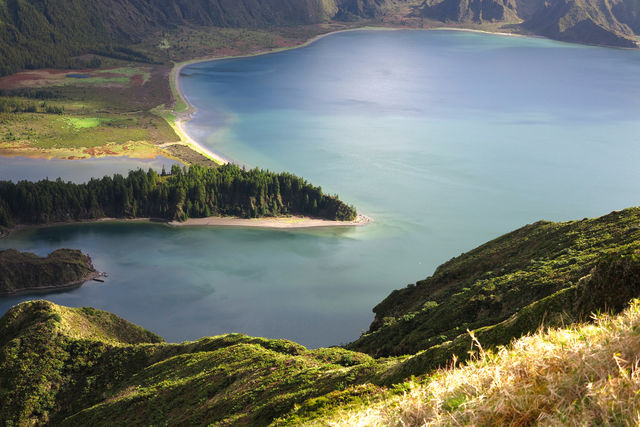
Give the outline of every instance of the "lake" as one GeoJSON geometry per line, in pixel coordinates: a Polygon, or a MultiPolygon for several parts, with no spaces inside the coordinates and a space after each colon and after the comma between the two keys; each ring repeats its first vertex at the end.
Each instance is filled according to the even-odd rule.
{"type": "MultiPolygon", "coordinates": [[[[393,290],[431,275],[437,265],[499,235],[538,220],[565,220],[596,216],[638,204],[640,182],[640,52],[569,44],[536,38],[511,37],[456,31],[358,31],[333,34],[303,48],[267,55],[194,64],[184,68],[180,80],[187,97],[199,110],[185,128],[196,140],[243,165],[297,173],[375,219],[375,223],[363,228],[285,231],[221,228],[172,228],[159,224],[86,224],[25,230],[0,241],[0,245],[45,254],[57,247],[79,248],[91,255],[97,268],[110,274],[105,284],[91,283],[78,290],[44,296],[57,303],[74,306],[89,305],[114,312],[175,342],[228,332],[291,339],[311,347],[340,344],[355,339],[373,318],[371,309],[393,290]]],[[[2,299],[0,312],[18,302],[32,297],[2,299]]]]}

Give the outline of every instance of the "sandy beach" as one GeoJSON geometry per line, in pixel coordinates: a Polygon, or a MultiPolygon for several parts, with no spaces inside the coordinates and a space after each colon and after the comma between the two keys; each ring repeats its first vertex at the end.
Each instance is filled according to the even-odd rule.
{"type": "Polygon", "coordinates": [[[188,101],[181,88],[179,79],[182,69],[186,66],[197,63],[237,58],[244,58],[272,54],[288,50],[301,48],[309,45],[323,38],[340,33],[363,31],[363,30],[374,31],[404,31],[408,30],[419,31],[433,31],[438,30],[463,31],[490,34],[513,37],[532,37],[520,34],[505,32],[498,32],[485,30],[443,26],[424,28],[417,28],[364,26],[366,27],[352,28],[332,31],[312,37],[303,43],[296,45],[283,47],[274,49],[262,50],[242,55],[230,56],[215,56],[198,58],[178,63],[176,63],[170,73],[170,85],[175,96],[186,105],[186,111],[182,112],[174,112],[176,116],[174,128],[185,144],[190,146],[196,151],[222,164],[230,163],[231,161],[220,154],[212,151],[203,146],[188,135],[184,128],[184,123],[190,120],[191,116],[197,109],[188,101]]]}
{"type": "Polygon", "coordinates": [[[364,215],[358,215],[354,221],[336,221],[298,216],[258,218],[252,219],[229,217],[217,217],[197,218],[189,219],[183,222],[172,221],[168,224],[176,227],[195,226],[228,226],[258,228],[279,229],[295,229],[308,228],[331,227],[345,227],[362,226],[370,223],[374,220],[364,215]]]}
{"type": "MultiPolygon", "coordinates": [[[[504,36],[521,36],[513,33],[503,33],[472,29],[449,27],[437,27],[420,29],[414,28],[372,27],[364,27],[332,31],[324,34],[320,34],[299,45],[261,51],[239,56],[230,56],[204,57],[175,64],[170,74],[171,86],[177,101],[185,103],[186,111],[174,112],[176,118],[174,123],[170,123],[180,137],[183,143],[209,158],[221,164],[232,163],[229,159],[203,146],[195,140],[185,131],[184,126],[196,109],[188,100],[182,90],[179,77],[183,67],[196,63],[242,57],[250,57],[271,54],[286,50],[295,49],[309,45],[325,37],[340,33],[367,30],[387,31],[408,30],[425,31],[442,30],[463,31],[498,34],[504,36]]],[[[259,218],[253,219],[222,217],[196,218],[182,222],[172,221],[167,224],[178,227],[193,226],[222,226],[279,229],[313,228],[320,227],[342,227],[361,226],[374,222],[371,218],[359,214],[355,221],[335,221],[297,216],[276,218],[259,218]]]]}
{"type": "Polygon", "coordinates": [[[372,218],[359,214],[354,221],[337,221],[315,218],[299,216],[251,218],[253,219],[233,217],[220,217],[192,218],[182,222],[151,218],[132,218],[128,219],[107,217],[98,219],[57,222],[48,224],[28,225],[20,224],[4,230],[0,230],[0,239],[8,237],[12,233],[22,230],[87,223],[133,223],[137,222],[152,223],[158,223],[174,227],[200,227],[204,226],[221,227],[259,228],[266,229],[294,229],[317,228],[348,227],[364,226],[373,222],[372,218]]]}
{"type": "Polygon", "coordinates": [[[220,154],[216,153],[200,144],[187,133],[184,128],[184,123],[190,120],[191,116],[196,110],[188,101],[181,88],[179,81],[180,71],[187,65],[198,61],[188,61],[176,65],[171,71],[170,76],[171,84],[171,88],[175,90],[174,96],[178,96],[187,106],[186,112],[175,112],[176,117],[174,122],[167,120],[177,134],[180,138],[182,143],[189,146],[195,151],[203,155],[220,164],[226,164],[232,162],[220,154]]]}
{"type": "Polygon", "coordinates": [[[210,150],[200,144],[188,135],[188,134],[184,129],[184,122],[187,121],[178,117],[175,122],[175,126],[177,129],[178,134],[181,138],[183,142],[190,146],[193,150],[221,164],[231,163],[230,159],[227,159],[221,155],[210,150]]]}

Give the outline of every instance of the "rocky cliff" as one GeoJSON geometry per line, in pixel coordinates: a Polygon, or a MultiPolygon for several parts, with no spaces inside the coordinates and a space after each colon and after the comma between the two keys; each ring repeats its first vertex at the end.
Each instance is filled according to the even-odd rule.
{"type": "Polygon", "coordinates": [[[510,24],[511,28],[559,40],[591,44],[624,47],[637,47],[638,37],[640,33],[640,3],[633,0],[556,0],[552,1],[538,0],[425,0],[418,13],[425,17],[445,22],[481,24],[492,23],[510,24]]]}

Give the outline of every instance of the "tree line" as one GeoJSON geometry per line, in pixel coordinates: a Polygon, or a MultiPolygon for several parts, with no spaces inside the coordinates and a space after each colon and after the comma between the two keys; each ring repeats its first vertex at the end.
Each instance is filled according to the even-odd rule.
{"type": "Polygon", "coordinates": [[[42,180],[38,182],[22,181],[16,183],[9,181],[0,181],[0,226],[8,227],[17,224],[43,224],[62,221],[94,219],[107,217],[122,218],[154,218],[183,221],[189,218],[199,218],[211,216],[233,216],[249,218],[298,214],[333,220],[353,220],[356,216],[355,208],[344,203],[335,196],[323,194],[321,188],[313,186],[303,179],[288,173],[276,173],[259,169],[246,170],[230,164],[216,168],[172,166],[170,174],[158,173],[151,169],[146,172],[141,169],[129,172],[128,176],[117,174],[79,184],[57,180],[42,180]]]}
{"type": "Polygon", "coordinates": [[[46,102],[38,102],[28,101],[12,98],[4,98],[0,97],[0,113],[35,113],[58,114],[62,114],[65,110],[61,107],[47,104],[46,102]]]}

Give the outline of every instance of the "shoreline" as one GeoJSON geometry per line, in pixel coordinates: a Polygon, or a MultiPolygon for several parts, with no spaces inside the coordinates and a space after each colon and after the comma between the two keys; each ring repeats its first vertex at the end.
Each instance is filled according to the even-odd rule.
{"type": "Polygon", "coordinates": [[[374,220],[365,215],[358,214],[355,220],[351,221],[341,221],[299,216],[251,218],[223,217],[192,218],[182,222],[175,221],[167,222],[169,226],[180,228],[181,227],[200,227],[204,226],[225,227],[257,228],[270,229],[298,229],[321,228],[358,227],[371,224],[374,220]]]}
{"type": "MultiPolygon", "coordinates": [[[[180,138],[181,140],[181,144],[186,145],[198,153],[221,165],[232,163],[229,159],[203,146],[189,135],[184,128],[185,123],[190,120],[190,117],[186,118],[180,118],[176,117],[173,128],[180,138]]],[[[175,145],[177,144],[168,144],[162,145],[159,147],[163,148],[167,145],[175,145]]]]}
{"type": "Polygon", "coordinates": [[[306,47],[326,37],[342,33],[361,31],[457,31],[488,34],[510,37],[520,37],[545,38],[543,37],[523,34],[464,28],[442,26],[426,28],[413,28],[374,26],[363,26],[363,27],[343,29],[316,35],[301,44],[266,50],[261,50],[251,53],[240,55],[214,56],[202,57],[175,63],[169,74],[170,84],[170,89],[174,98],[174,106],[172,112],[175,116],[174,123],[165,118],[176,132],[183,142],[195,150],[217,162],[224,164],[232,162],[222,154],[206,148],[188,134],[184,128],[184,124],[191,120],[192,116],[198,109],[189,102],[182,89],[179,80],[182,69],[187,66],[200,63],[232,59],[248,58],[278,53],[306,47]],[[175,107],[180,103],[184,104],[184,109],[175,107]]]}
{"type": "Polygon", "coordinates": [[[0,292],[0,298],[19,296],[24,295],[45,293],[48,294],[52,292],[62,292],[82,287],[86,283],[102,276],[105,274],[94,270],[78,280],[59,285],[54,285],[35,287],[2,292],[0,292]]]}
{"type": "Polygon", "coordinates": [[[108,223],[134,223],[138,222],[160,224],[173,228],[190,227],[224,227],[271,229],[285,229],[294,230],[298,229],[329,228],[360,227],[373,223],[374,219],[359,213],[354,221],[341,221],[293,215],[292,216],[249,218],[215,216],[202,218],[190,218],[183,222],[154,218],[113,218],[109,217],[94,219],[55,222],[46,224],[19,224],[10,228],[0,231],[0,240],[8,237],[15,232],[32,229],[81,224],[108,223]]]}
{"type": "MultiPolygon", "coordinates": [[[[176,117],[172,120],[166,117],[162,116],[177,134],[181,141],[180,143],[189,147],[198,153],[221,165],[232,163],[232,161],[221,154],[209,149],[201,144],[188,134],[184,127],[185,123],[191,120],[191,116],[198,110],[189,103],[179,83],[179,76],[182,69],[189,64],[200,62],[197,60],[190,60],[174,64],[169,73],[169,84],[171,93],[174,98],[174,106],[171,113],[176,117]],[[185,105],[185,110],[180,112],[176,106],[181,102],[185,105]]],[[[170,145],[174,145],[170,143],[162,146],[170,145]]]]}

